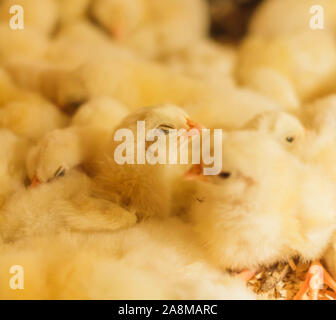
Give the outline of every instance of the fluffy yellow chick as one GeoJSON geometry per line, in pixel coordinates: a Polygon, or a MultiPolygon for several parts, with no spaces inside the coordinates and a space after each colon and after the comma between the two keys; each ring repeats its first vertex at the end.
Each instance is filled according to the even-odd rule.
{"type": "Polygon", "coordinates": [[[99,60],[103,57],[107,56],[111,58],[128,56],[133,57],[137,56],[129,50],[111,39],[101,28],[87,20],[80,20],[63,27],[61,29],[55,38],[50,43],[45,56],[46,60],[58,64],[66,64],[73,68],[78,65],[87,63],[87,60],[99,60]]]}
{"type": "Polygon", "coordinates": [[[32,28],[26,27],[22,30],[12,30],[8,23],[0,23],[0,62],[4,63],[8,60],[14,57],[31,57],[38,58],[42,57],[45,52],[47,48],[48,42],[47,38],[42,34],[32,28]]]}
{"type": "Polygon", "coordinates": [[[307,136],[307,130],[303,125],[298,118],[291,114],[285,112],[279,111],[271,111],[269,112],[265,112],[257,115],[251,120],[242,128],[246,129],[250,129],[265,133],[269,133],[275,138],[286,148],[290,151],[295,152],[300,149],[300,144],[304,143],[307,136]]]}
{"type": "Polygon", "coordinates": [[[68,117],[61,112],[58,108],[37,94],[25,92],[18,92],[14,99],[3,105],[0,109],[0,127],[8,129],[20,136],[36,141],[48,132],[66,126],[69,122],[68,117]]]}
{"type": "Polygon", "coordinates": [[[81,106],[72,118],[70,127],[53,131],[44,136],[30,151],[27,158],[27,168],[29,179],[44,182],[49,181],[61,172],[65,173],[69,170],[81,164],[88,162],[94,158],[98,152],[107,141],[115,128],[128,113],[127,109],[117,101],[107,97],[101,97],[92,100],[81,106]]]}
{"type": "Polygon", "coordinates": [[[313,260],[321,257],[328,245],[335,228],[335,184],[326,177],[318,168],[304,163],[285,149],[272,137],[266,133],[251,131],[237,131],[226,135],[223,142],[222,171],[218,176],[203,176],[199,183],[197,198],[190,213],[191,219],[212,260],[224,268],[241,270],[247,268],[253,269],[263,265],[270,265],[276,262],[286,260],[298,255],[304,260],[313,260]]]}
{"type": "MultiPolygon", "coordinates": [[[[146,135],[149,130],[156,129],[160,131],[164,134],[164,141],[167,145],[161,145],[162,141],[158,142],[159,148],[164,148],[167,152],[163,163],[157,163],[153,165],[146,163],[146,165],[138,163],[138,148],[142,142],[136,140],[135,144],[136,148],[132,149],[134,159],[134,163],[125,163],[120,165],[115,157],[115,152],[120,144],[111,137],[104,147],[98,154],[94,162],[94,178],[96,182],[96,192],[103,197],[110,198],[118,198],[124,206],[129,207],[136,211],[138,215],[142,217],[159,216],[165,216],[170,213],[171,203],[172,186],[175,180],[181,173],[182,168],[178,165],[170,165],[168,162],[168,138],[169,130],[174,129],[178,130],[183,129],[187,131],[195,128],[200,130],[201,126],[191,121],[186,113],[181,109],[173,105],[162,105],[162,106],[142,108],[133,113],[128,116],[116,127],[115,132],[119,129],[130,129],[133,133],[134,137],[138,140],[137,121],[144,121],[146,135]],[[151,197],[146,196],[151,193],[151,197]]],[[[146,142],[144,149],[148,161],[147,155],[151,153],[150,149],[152,145],[150,142],[146,142]]],[[[126,141],[126,146],[134,141],[126,141]]],[[[177,145],[179,151],[180,145],[178,141],[177,145]]]]}
{"type": "Polygon", "coordinates": [[[23,186],[26,178],[25,159],[29,149],[30,144],[27,140],[18,137],[11,132],[5,129],[0,129],[0,141],[1,143],[0,156],[0,207],[1,207],[6,198],[10,193],[23,186]]]}
{"type": "MultiPolygon", "coordinates": [[[[310,21],[316,19],[312,19],[317,13],[316,9],[311,12],[311,8],[318,6],[323,8],[323,29],[328,29],[336,32],[336,5],[334,0],[297,0],[293,1],[289,0],[266,0],[268,1],[263,1],[250,21],[249,32],[255,34],[269,36],[273,36],[281,34],[292,34],[298,32],[306,31],[310,26],[310,21]]],[[[316,32],[320,32],[317,28],[316,32]]]]}
{"type": "MultiPolygon", "coordinates": [[[[98,196],[119,203],[136,211],[138,215],[146,217],[155,215],[164,216],[170,212],[170,204],[171,186],[176,176],[181,174],[180,166],[176,165],[160,164],[153,165],[149,164],[137,164],[137,150],[133,150],[135,164],[127,164],[119,165],[115,156],[115,151],[121,143],[114,140],[115,134],[108,134],[92,127],[74,127],[50,133],[29,154],[27,164],[28,174],[35,184],[39,182],[48,182],[60,174],[64,175],[66,171],[82,163],[94,178],[94,193],[98,196]],[[150,193],[151,197],[146,196],[150,193]]],[[[151,128],[160,130],[167,135],[170,129],[184,129],[189,130],[195,128],[200,129],[200,126],[192,122],[184,111],[174,105],[162,105],[164,106],[150,107],[140,109],[128,116],[115,128],[115,132],[119,129],[131,129],[136,140],[137,134],[137,121],[145,121],[146,134],[151,128]]],[[[144,151],[146,154],[152,143],[146,142],[144,151]]],[[[126,143],[133,143],[137,147],[137,140],[126,143]]],[[[168,147],[168,141],[164,138],[168,147]]]]}
{"type": "Polygon", "coordinates": [[[336,172],[334,164],[336,160],[336,153],[334,152],[336,135],[336,95],[331,95],[317,100],[302,108],[301,118],[303,123],[307,128],[309,133],[302,146],[297,150],[297,154],[307,162],[313,163],[320,166],[335,182],[336,180],[336,172]]]}
{"type": "Polygon", "coordinates": [[[274,69],[261,67],[259,68],[257,67],[250,72],[244,81],[244,85],[272,99],[277,102],[282,106],[284,110],[292,112],[297,111],[299,108],[301,103],[291,82],[282,74],[274,69]]]}
{"type": "Polygon", "coordinates": [[[97,97],[99,98],[94,98],[87,103],[81,106],[73,116],[72,118],[71,125],[76,126],[93,126],[98,127],[104,129],[108,131],[113,131],[116,126],[121,122],[121,120],[127,116],[129,112],[127,108],[117,100],[107,97],[97,97]]]}
{"type": "Polygon", "coordinates": [[[2,289],[0,297],[10,299],[155,299],[255,299],[254,295],[247,289],[242,282],[216,270],[205,261],[202,252],[196,243],[190,227],[176,219],[168,219],[164,222],[153,220],[139,224],[132,228],[113,233],[92,233],[88,235],[83,233],[62,233],[56,236],[40,237],[13,245],[1,247],[0,263],[1,285],[2,289]],[[12,290],[8,285],[8,270],[14,264],[23,266],[25,278],[24,285],[25,290],[12,290]],[[53,281],[47,281],[52,273],[53,281]]]}
{"type": "Polygon", "coordinates": [[[70,1],[66,0],[56,0],[58,5],[59,16],[60,22],[62,26],[65,25],[72,24],[77,20],[83,19],[85,16],[89,7],[91,0],[74,0],[70,1]]]}
{"type": "Polygon", "coordinates": [[[202,0],[164,0],[159,2],[155,0],[94,0],[92,6],[92,13],[96,20],[111,33],[118,40],[123,44],[133,49],[145,57],[156,58],[194,44],[206,36],[208,29],[208,10],[206,2],[202,0]],[[184,27],[188,24],[188,28],[184,27]]]}
{"type": "Polygon", "coordinates": [[[211,92],[215,95],[207,96],[204,99],[203,105],[199,104],[192,104],[184,108],[191,116],[194,120],[201,121],[206,127],[215,128],[222,128],[228,130],[233,130],[241,128],[249,121],[259,114],[265,112],[281,110],[281,106],[271,99],[264,96],[253,90],[246,88],[232,87],[223,88],[219,93],[211,92]]]}
{"type": "Polygon", "coordinates": [[[124,209],[114,203],[93,196],[91,190],[91,180],[83,173],[74,170],[64,176],[64,173],[59,172],[50,183],[41,185],[37,188],[22,189],[18,191],[6,200],[1,210],[0,219],[0,233],[1,237],[4,242],[9,242],[28,237],[43,235],[49,235],[68,230],[87,232],[102,231],[113,231],[120,228],[132,226],[137,220],[135,214],[124,209]]]}
{"type": "MultiPolygon", "coordinates": [[[[336,46],[333,34],[326,31],[315,33],[312,31],[307,31],[301,33],[275,36],[270,38],[265,36],[255,35],[248,36],[243,42],[239,50],[236,73],[239,81],[243,84],[251,81],[256,68],[269,68],[274,69],[288,79],[293,86],[300,100],[306,101],[320,94],[325,90],[324,88],[333,78],[336,71],[336,46]]],[[[265,78],[265,87],[268,88],[267,78],[265,78]]]]}
{"type": "Polygon", "coordinates": [[[81,106],[72,118],[70,127],[53,131],[44,136],[30,151],[27,158],[27,169],[28,175],[31,181],[48,182],[61,172],[65,173],[69,170],[81,164],[90,162],[96,155],[109,138],[115,128],[128,113],[128,111],[122,104],[115,100],[107,97],[99,97],[91,100],[87,103],[81,106]]]}
{"type": "MultiPolygon", "coordinates": [[[[22,7],[24,12],[24,28],[34,28],[38,32],[46,35],[50,34],[55,30],[56,24],[58,20],[58,8],[57,4],[55,0],[3,0],[0,5],[0,21],[8,25],[10,20],[14,15],[10,13],[10,8],[15,5],[18,5],[22,7]]],[[[19,30],[14,32],[20,32],[19,30]]]]}
{"type": "Polygon", "coordinates": [[[227,86],[234,86],[233,72],[235,67],[236,55],[236,51],[234,47],[221,45],[209,40],[203,40],[190,47],[185,48],[165,57],[162,62],[178,72],[192,77],[198,79],[203,79],[210,82],[211,84],[220,88],[227,86]]]}

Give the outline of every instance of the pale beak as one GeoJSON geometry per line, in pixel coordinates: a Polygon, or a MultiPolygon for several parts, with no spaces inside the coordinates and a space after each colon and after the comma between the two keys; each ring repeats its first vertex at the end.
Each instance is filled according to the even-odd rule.
{"type": "Polygon", "coordinates": [[[36,186],[40,185],[41,182],[39,180],[36,175],[35,175],[32,180],[30,186],[31,188],[38,187],[36,186]]]}
{"type": "Polygon", "coordinates": [[[186,180],[201,180],[204,178],[203,173],[203,166],[200,164],[194,164],[185,174],[184,176],[186,180]]]}

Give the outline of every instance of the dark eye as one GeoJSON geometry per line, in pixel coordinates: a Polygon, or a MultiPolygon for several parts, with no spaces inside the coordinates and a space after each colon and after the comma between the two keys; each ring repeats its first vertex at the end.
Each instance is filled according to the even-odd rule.
{"type": "Polygon", "coordinates": [[[171,125],[164,124],[159,126],[158,125],[158,129],[162,131],[165,135],[169,134],[169,130],[171,130],[176,129],[171,125]]]}
{"type": "Polygon", "coordinates": [[[229,172],[221,172],[219,175],[220,178],[224,179],[228,179],[231,175],[231,173],[229,172]]]}
{"type": "Polygon", "coordinates": [[[286,141],[290,143],[292,143],[295,139],[296,138],[290,136],[286,138],[286,141]]]}
{"type": "Polygon", "coordinates": [[[65,175],[66,171],[66,170],[65,168],[61,166],[61,167],[58,168],[54,175],[55,178],[63,177],[65,175]]]}

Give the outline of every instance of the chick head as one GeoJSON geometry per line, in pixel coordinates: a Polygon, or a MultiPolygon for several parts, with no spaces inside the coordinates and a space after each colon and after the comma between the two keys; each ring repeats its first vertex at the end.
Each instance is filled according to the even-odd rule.
{"type": "Polygon", "coordinates": [[[244,129],[250,129],[255,130],[266,133],[269,133],[281,143],[287,150],[292,150],[300,144],[306,137],[306,130],[302,123],[294,116],[285,112],[279,111],[271,111],[269,112],[265,112],[257,115],[245,125],[244,129]]]}
{"type": "Polygon", "coordinates": [[[49,182],[65,175],[68,170],[74,167],[79,163],[82,152],[80,149],[80,143],[78,143],[78,136],[75,135],[73,131],[65,129],[66,130],[56,130],[46,135],[39,144],[32,148],[29,153],[27,159],[26,164],[28,175],[33,185],[37,185],[39,183],[49,182]]]}
{"type": "MultiPolygon", "coordinates": [[[[157,144],[158,148],[166,148],[166,156],[170,142],[167,137],[171,134],[176,133],[177,149],[177,155],[181,149],[180,148],[180,144],[184,144],[186,148],[190,145],[184,142],[188,142],[188,137],[199,135],[203,127],[199,124],[191,120],[186,112],[177,106],[169,104],[166,104],[157,106],[141,108],[124,118],[116,128],[114,133],[120,129],[130,129],[136,138],[137,143],[139,143],[139,139],[138,134],[139,134],[138,127],[140,121],[143,122],[145,129],[143,132],[146,138],[145,147],[146,154],[151,145],[157,144]],[[157,135],[166,136],[165,139],[155,139],[157,135]],[[154,132],[154,136],[150,135],[154,132]],[[186,130],[181,132],[180,130],[186,130]],[[153,144],[152,141],[156,141],[153,144]]],[[[112,137],[112,145],[116,148],[115,137],[115,133],[112,137]]],[[[138,149],[136,148],[135,153],[137,154],[138,149]]],[[[114,147],[110,150],[114,152],[114,147]]],[[[168,162],[166,157],[166,162],[168,162]]]]}
{"type": "Polygon", "coordinates": [[[189,214],[195,229],[201,240],[208,249],[211,258],[223,267],[235,269],[253,268],[263,263],[267,264],[275,262],[274,260],[279,257],[283,244],[281,236],[284,224],[282,220],[288,204],[293,194],[296,185],[297,159],[283,148],[280,143],[269,134],[253,131],[237,131],[228,133],[223,137],[222,150],[222,171],[217,175],[205,176],[200,173],[196,180],[196,189],[195,200],[189,214]]]}
{"type": "MultiPolygon", "coordinates": [[[[146,129],[150,130],[155,129],[159,129],[166,133],[166,129],[185,129],[187,130],[193,128],[193,124],[188,115],[184,110],[177,106],[169,104],[164,104],[162,105],[142,108],[137,110],[125,118],[118,127],[134,129],[137,125],[137,121],[145,121],[146,125],[146,129]]],[[[194,127],[196,125],[194,122],[194,127]]]]}
{"type": "Polygon", "coordinates": [[[132,32],[136,31],[137,27],[141,24],[144,18],[145,14],[145,5],[143,0],[95,0],[92,6],[92,11],[94,16],[97,21],[111,33],[115,38],[120,39],[125,37],[132,32]]]}

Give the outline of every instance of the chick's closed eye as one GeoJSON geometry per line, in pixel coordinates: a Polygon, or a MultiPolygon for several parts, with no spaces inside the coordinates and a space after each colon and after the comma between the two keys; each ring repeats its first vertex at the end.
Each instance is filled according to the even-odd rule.
{"type": "Polygon", "coordinates": [[[176,128],[172,125],[166,124],[162,124],[158,126],[157,129],[161,130],[165,135],[169,134],[169,130],[172,130],[176,128]]]}
{"type": "Polygon", "coordinates": [[[224,171],[220,173],[219,174],[218,176],[222,179],[226,179],[230,178],[231,174],[231,173],[227,171],[224,171]]]}
{"type": "Polygon", "coordinates": [[[55,178],[63,177],[65,175],[66,171],[66,169],[64,167],[60,166],[57,170],[54,175],[55,178]]]}

